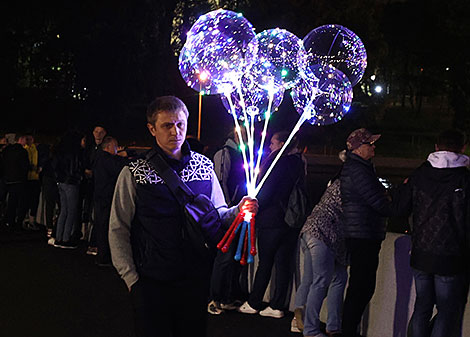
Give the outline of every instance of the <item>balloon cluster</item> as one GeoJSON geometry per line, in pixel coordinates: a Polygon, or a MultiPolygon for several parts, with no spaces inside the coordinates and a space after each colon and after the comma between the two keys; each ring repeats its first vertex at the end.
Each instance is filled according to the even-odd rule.
{"type": "MultiPolygon", "coordinates": [[[[257,195],[267,177],[294,135],[305,121],[313,125],[322,126],[338,122],[349,112],[353,95],[352,87],[360,81],[367,65],[367,57],[364,45],[358,36],[347,28],[339,25],[325,25],[314,29],[302,40],[287,30],[277,28],[268,30],[255,34],[253,25],[240,14],[227,10],[219,9],[201,16],[190,29],[179,57],[179,70],[186,83],[194,90],[208,94],[219,94],[226,109],[233,117],[244,162],[248,195],[253,197],[257,195]],[[290,90],[294,106],[300,117],[291,134],[260,181],[258,181],[261,158],[271,112],[276,110],[282,102],[286,90],[290,90]],[[264,120],[264,126],[260,136],[255,135],[255,122],[264,120]],[[255,140],[261,138],[259,147],[255,152],[255,140]],[[243,137],[239,120],[246,131],[243,137]]],[[[223,251],[227,249],[237,233],[241,231],[236,259],[249,263],[253,259],[246,256],[248,250],[253,256],[256,252],[254,245],[254,218],[249,214],[240,213],[219,245],[223,251]]]]}

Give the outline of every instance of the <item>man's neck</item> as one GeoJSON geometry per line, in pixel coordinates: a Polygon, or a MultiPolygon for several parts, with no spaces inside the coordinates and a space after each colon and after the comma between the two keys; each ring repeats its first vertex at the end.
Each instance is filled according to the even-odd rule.
{"type": "Polygon", "coordinates": [[[178,160],[178,161],[182,159],[182,152],[180,148],[179,150],[173,153],[171,152],[164,151],[166,155],[173,159],[178,160]]]}

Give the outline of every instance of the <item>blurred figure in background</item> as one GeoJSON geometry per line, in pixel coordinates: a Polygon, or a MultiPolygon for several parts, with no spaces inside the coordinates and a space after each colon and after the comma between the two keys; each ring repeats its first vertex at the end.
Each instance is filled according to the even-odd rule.
{"type": "Polygon", "coordinates": [[[8,144],[4,149],[2,153],[2,157],[3,175],[8,195],[6,215],[6,221],[7,227],[19,232],[22,228],[22,224],[25,216],[26,209],[25,202],[26,184],[28,173],[30,166],[28,157],[28,153],[19,142],[21,138],[22,142],[25,142],[25,139],[21,137],[17,138],[15,134],[7,134],[6,136],[8,144]]]}
{"type": "MultiPolygon", "coordinates": [[[[233,259],[237,248],[237,244],[231,244],[228,252],[224,253],[218,250],[214,263],[211,277],[210,302],[208,305],[208,313],[216,315],[221,313],[225,310],[234,310],[246,299],[247,285],[247,281],[246,274],[241,281],[244,268],[238,262],[233,259]]],[[[236,137],[235,133],[231,132],[224,146],[214,154],[214,169],[223,191],[226,203],[230,207],[238,204],[242,198],[247,193],[246,186],[245,172],[243,168],[243,160],[236,137]]]]}
{"type": "MultiPolygon", "coordinates": [[[[284,221],[291,193],[298,180],[304,177],[304,165],[299,155],[289,153],[297,147],[297,142],[295,138],[286,149],[266,180],[258,195],[259,206],[259,212],[256,216],[259,264],[256,273],[252,291],[248,299],[238,310],[243,313],[254,314],[259,312],[260,315],[276,318],[283,318],[286,307],[287,294],[294,270],[295,260],[295,254],[300,227],[296,228],[291,227],[284,221]],[[275,266],[275,278],[274,293],[267,308],[263,308],[263,298],[271,277],[273,265],[275,266]]],[[[287,140],[290,132],[282,131],[274,134],[271,139],[270,149],[271,153],[262,165],[260,177],[264,175],[287,140]]]]}
{"type": "Polygon", "coordinates": [[[112,266],[108,237],[109,220],[114,190],[119,173],[128,162],[125,151],[121,151],[118,156],[118,143],[116,139],[106,135],[101,144],[101,149],[97,150],[95,161],[93,168],[94,180],[94,210],[95,214],[94,229],[96,233],[96,239],[98,251],[97,262],[98,266],[112,266]]]}
{"type": "Polygon", "coordinates": [[[58,146],[53,161],[53,165],[57,180],[60,199],[60,212],[57,224],[54,247],[74,249],[78,247],[77,233],[79,230],[79,185],[82,178],[83,167],[81,143],[81,135],[75,132],[69,132],[63,137],[58,146]]]}

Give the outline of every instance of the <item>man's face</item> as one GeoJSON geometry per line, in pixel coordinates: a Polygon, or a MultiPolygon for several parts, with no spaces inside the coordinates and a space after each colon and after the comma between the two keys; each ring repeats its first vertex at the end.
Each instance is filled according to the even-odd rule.
{"type": "Polygon", "coordinates": [[[93,134],[96,144],[100,144],[105,136],[106,136],[106,130],[102,127],[97,126],[97,127],[94,128],[93,133],[93,134]]]}
{"type": "Polygon", "coordinates": [[[23,146],[27,145],[26,144],[26,137],[24,136],[20,136],[17,142],[17,143],[23,146]]]}
{"type": "Polygon", "coordinates": [[[161,147],[164,152],[173,157],[179,156],[182,144],[184,143],[186,137],[187,125],[187,118],[184,112],[180,110],[177,112],[160,111],[157,115],[154,125],[148,123],[147,126],[151,134],[155,137],[157,144],[161,147]]]}
{"type": "Polygon", "coordinates": [[[29,135],[25,137],[26,144],[30,146],[34,143],[34,139],[33,136],[29,135]]]}
{"type": "Polygon", "coordinates": [[[118,143],[115,141],[111,141],[111,142],[107,144],[105,148],[103,150],[111,154],[112,155],[117,155],[118,147],[118,143]]]}
{"type": "Polygon", "coordinates": [[[372,141],[371,143],[365,143],[355,150],[353,152],[361,157],[366,160],[368,160],[374,157],[375,155],[375,145],[372,141]]]}

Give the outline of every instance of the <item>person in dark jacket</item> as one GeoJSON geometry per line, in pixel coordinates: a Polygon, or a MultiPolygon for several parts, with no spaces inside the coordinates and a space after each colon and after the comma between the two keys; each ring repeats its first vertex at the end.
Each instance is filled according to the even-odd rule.
{"type": "MultiPolygon", "coordinates": [[[[237,310],[240,312],[250,314],[258,313],[263,316],[278,318],[283,318],[286,304],[287,293],[294,269],[295,255],[300,228],[294,228],[289,226],[284,219],[290,195],[297,180],[304,177],[304,164],[299,154],[289,154],[290,151],[295,150],[297,144],[294,140],[287,148],[276,164],[262,187],[258,196],[260,211],[256,216],[259,262],[252,290],[247,301],[237,310]],[[268,307],[263,308],[263,298],[271,277],[273,265],[275,266],[275,288],[268,307]]],[[[289,132],[282,131],[272,135],[270,147],[271,153],[261,167],[261,178],[268,169],[289,136],[289,132]]]]}
{"type": "MultiPolygon", "coordinates": [[[[44,220],[45,220],[44,224],[47,230],[48,238],[55,237],[54,215],[59,198],[59,194],[54,169],[52,165],[52,156],[51,145],[43,143],[37,146],[38,154],[38,164],[41,168],[40,176],[42,195],[45,215],[44,220]]],[[[51,241],[51,245],[55,242],[51,241]]]]}
{"type": "MultiPolygon", "coordinates": [[[[109,242],[113,264],[129,289],[133,306],[136,332],[137,337],[178,337],[189,336],[201,337],[206,336],[207,302],[211,257],[201,256],[183,234],[185,218],[182,208],[172,192],[147,159],[138,159],[123,168],[118,178],[114,193],[109,226],[109,242]]],[[[204,194],[210,199],[227,227],[240,210],[257,213],[257,201],[245,196],[238,205],[231,208],[227,207],[211,161],[206,157],[191,150],[185,139],[187,127],[188,110],[181,100],[173,96],[163,96],[154,100],[147,109],[147,126],[154,139],[153,152],[162,157],[195,194],[204,194]]]]}
{"type": "MultiPolygon", "coordinates": [[[[232,244],[227,252],[218,251],[215,259],[211,278],[210,297],[210,301],[208,305],[208,312],[215,315],[222,313],[225,310],[233,310],[237,308],[240,300],[244,301],[246,299],[248,290],[247,279],[245,272],[248,268],[242,268],[239,262],[233,259],[238,245],[232,244]]],[[[239,203],[242,198],[247,192],[246,185],[245,172],[243,168],[243,158],[241,153],[238,149],[235,132],[231,132],[223,147],[214,154],[214,169],[224,194],[225,200],[230,207],[239,203]]]]}
{"type": "Polygon", "coordinates": [[[446,130],[439,135],[435,148],[436,152],[429,154],[427,161],[414,171],[400,194],[400,204],[412,212],[413,216],[411,236],[412,240],[411,259],[415,283],[416,299],[414,310],[410,323],[410,330],[413,337],[431,336],[436,337],[460,336],[464,306],[468,290],[466,282],[466,274],[468,270],[470,223],[470,173],[468,169],[470,158],[462,153],[464,149],[464,135],[456,130],[446,130]],[[438,309],[431,325],[434,305],[438,309]]]}
{"type": "Polygon", "coordinates": [[[79,218],[78,212],[79,206],[79,186],[82,176],[83,166],[81,148],[81,135],[71,131],[64,136],[58,146],[57,151],[53,160],[53,165],[55,172],[58,185],[60,204],[60,213],[57,222],[54,247],[74,249],[77,248],[76,233],[80,229],[78,228],[79,218]]]}
{"type": "Polygon", "coordinates": [[[19,138],[10,134],[10,143],[3,149],[2,158],[3,178],[5,182],[8,194],[6,216],[7,227],[17,231],[21,231],[22,226],[26,213],[26,202],[25,198],[26,192],[26,184],[29,168],[29,164],[28,153],[18,141],[19,138]]]}
{"type": "Polygon", "coordinates": [[[350,256],[350,267],[349,284],[347,290],[343,309],[342,330],[343,336],[350,337],[356,337],[358,327],[364,310],[374,294],[376,281],[376,272],[378,267],[381,244],[385,237],[385,222],[383,217],[392,215],[392,206],[386,194],[386,190],[377,178],[371,159],[375,156],[375,143],[381,135],[374,135],[366,129],[362,128],[354,131],[347,137],[347,157],[340,176],[340,187],[343,210],[342,220],[347,249],[350,256]]]}
{"type": "Polygon", "coordinates": [[[101,144],[101,148],[97,151],[93,168],[94,178],[94,204],[95,218],[94,229],[96,232],[96,239],[98,251],[97,260],[97,265],[102,266],[111,265],[111,258],[108,238],[109,218],[114,190],[118,176],[124,166],[128,163],[128,159],[122,155],[123,151],[118,156],[118,143],[115,138],[108,136],[103,139],[101,144]]]}

